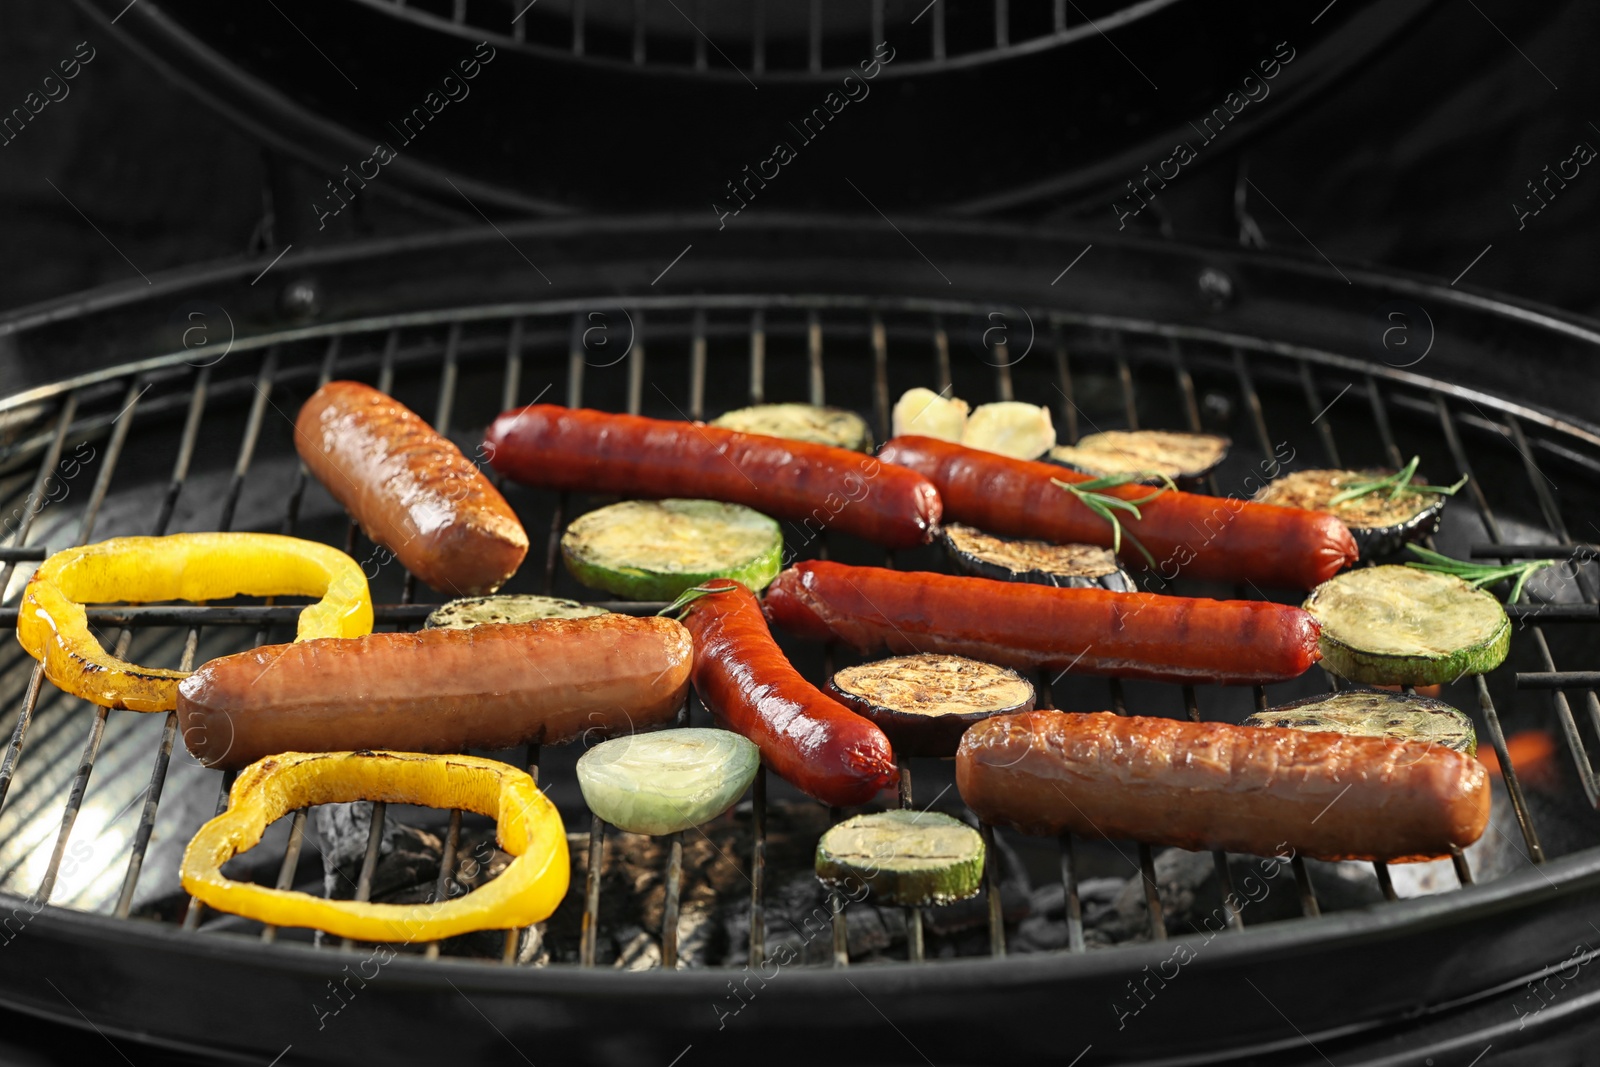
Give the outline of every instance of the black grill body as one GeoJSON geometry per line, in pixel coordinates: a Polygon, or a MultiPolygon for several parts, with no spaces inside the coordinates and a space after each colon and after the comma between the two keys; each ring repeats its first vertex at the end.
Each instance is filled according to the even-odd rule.
{"type": "MultiPolygon", "coordinates": [[[[1417,452],[1431,471],[1473,473],[1474,491],[1451,503],[1439,545],[1457,556],[1502,544],[1568,545],[1597,501],[1600,431],[1578,413],[1594,410],[1595,325],[1540,308],[1374,271],[1173,243],[1093,241],[1094,271],[1062,270],[1091,243],[1086,237],[944,223],[904,224],[899,236],[875,219],[802,217],[726,229],[662,218],[512,226],[210,267],[21,311],[0,323],[8,439],[0,470],[23,493],[80,440],[99,447],[97,464],[0,566],[27,566],[28,547],[169,527],[286,529],[338,543],[349,523],[295,475],[287,419],[324,373],[379,381],[469,446],[497,410],[536,396],[666,417],[703,416],[751,399],[825,401],[859,409],[882,435],[889,402],[909,385],[949,382],[967,399],[1047,399],[1067,437],[1101,428],[1225,423],[1247,464],[1287,440],[1306,463],[1374,463],[1417,452]],[[623,358],[582,347],[590,313],[607,315],[623,358]],[[197,309],[224,353],[184,343],[197,309]],[[168,476],[196,408],[191,467],[168,476]],[[1414,348],[1385,346],[1399,310],[1414,348]]],[[[1495,794],[1512,862],[1503,869],[1468,868],[1459,890],[1255,925],[1210,938],[1152,927],[1150,940],[1108,949],[845,966],[623,973],[556,962],[545,968],[398,954],[332,1019],[317,1010],[355,955],[198,913],[116,917],[117,892],[0,901],[22,929],[6,946],[0,1002],[74,1024],[76,1008],[106,1032],[246,1058],[334,1062],[470,1055],[484,1061],[690,1062],[689,1057],[900,1063],[1073,1062],[1313,1062],[1340,1049],[1459,1055],[1470,1038],[1515,1045],[1521,1017],[1510,1007],[1531,982],[1578,970],[1536,1027],[1566,1027],[1590,1000],[1587,972],[1600,869],[1583,781],[1589,760],[1568,697],[1518,690],[1516,674],[1592,666],[1593,575],[1588,564],[1554,606],[1527,606],[1508,666],[1446,690],[1509,767],[1506,733],[1554,718],[1582,765],[1565,780],[1579,816],[1538,807],[1511,775],[1495,794]],[[1146,985],[1186,936],[1194,954],[1174,978],[1146,985]],[[1131,986],[1146,990],[1138,1013],[1127,1012],[1131,986]]],[[[12,791],[0,828],[68,842],[79,808],[162,775],[160,716],[134,723],[29,689],[31,661],[12,652],[0,680],[15,740],[0,775],[12,791]]],[[[1067,677],[1052,692],[1057,706],[1184,715],[1179,689],[1067,677]]],[[[184,780],[180,745],[135,889],[171,876],[164,839],[187,839],[179,797],[216,801],[219,775],[184,780]]],[[[582,502],[511,489],[537,546],[513,590],[572,592],[536,539],[582,502]]],[[[1319,691],[1310,676],[1267,693],[1201,691],[1195,712],[1236,722],[1256,706],[1319,691]]],[[[571,750],[540,753],[540,776],[576,831],[587,824],[571,780],[571,750]]],[[[278,616],[227,626],[218,615],[199,648],[233,650],[282,631],[278,616]]],[[[390,625],[416,624],[415,585],[391,570],[373,583],[390,625]]],[[[179,657],[186,627],[146,616],[133,649],[179,657]]],[[[1059,862],[1055,844],[1003,835],[1038,870],[1059,862]]],[[[917,765],[918,800],[933,800],[949,771],[917,765]]],[[[832,558],[879,563],[883,555],[834,537],[832,558]]],[[[821,649],[790,648],[814,679],[826,667],[821,649]]],[[[990,956],[1004,954],[1011,929],[992,923],[990,956]]],[[[124,880],[128,852],[106,865],[111,889],[124,880]]],[[[1303,895],[1304,885],[1284,871],[1274,892],[1303,895]]],[[[896,565],[938,567],[936,558],[910,555],[896,565]]]]}

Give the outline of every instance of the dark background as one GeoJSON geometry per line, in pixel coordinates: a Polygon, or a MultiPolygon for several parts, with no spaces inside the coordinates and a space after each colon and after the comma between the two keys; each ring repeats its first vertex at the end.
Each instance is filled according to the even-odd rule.
{"type": "MultiPolygon", "coordinates": [[[[1600,72],[1585,43],[1600,40],[1600,5],[1579,2],[1522,4],[1501,0],[1449,0],[1432,11],[1398,43],[1321,100],[1268,129],[1241,149],[1215,152],[1131,225],[1192,241],[1238,241],[1241,230],[1232,199],[1241,166],[1277,209],[1253,197],[1247,210],[1270,245],[1314,255],[1310,242],[1337,263],[1372,262],[1453,279],[1492,243],[1461,284],[1499,290],[1592,315],[1600,311],[1590,221],[1600,200],[1600,176],[1587,169],[1520,232],[1511,205],[1544,167],[1568,158],[1579,139],[1600,147],[1600,72]]],[[[0,157],[0,308],[11,308],[188,264],[297,242],[299,247],[482,220],[459,213],[459,203],[439,214],[374,196],[361,198],[319,234],[303,210],[273,217],[265,191],[276,181],[280,203],[306,204],[327,178],[270,153],[142,64],[74,6],[61,0],[11,0],[0,7],[0,105],[14,106],[82,40],[97,50],[65,99],[50,105],[0,157]]],[[[1037,220],[1117,229],[1103,196],[1089,209],[1043,203],[1019,214],[1037,220]]],[[[1004,148],[952,146],[950,165],[1004,167],[1004,148]]],[[[997,105],[1033,109],[1039,137],[1048,137],[1059,104],[1024,100],[997,105]]],[[[614,146],[625,166],[626,146],[614,146]]]]}

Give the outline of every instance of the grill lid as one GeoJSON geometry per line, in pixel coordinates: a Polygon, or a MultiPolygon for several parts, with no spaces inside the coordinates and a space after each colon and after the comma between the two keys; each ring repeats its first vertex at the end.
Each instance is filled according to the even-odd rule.
{"type": "Polygon", "coordinates": [[[1270,0],[1237,0],[1223,9],[1193,0],[1066,2],[859,0],[546,0],[536,6],[511,0],[333,0],[219,7],[200,0],[143,0],[124,14],[116,0],[79,0],[170,77],[275,148],[302,160],[353,195],[417,197],[464,220],[477,221],[476,210],[540,214],[612,210],[738,211],[741,203],[788,209],[982,212],[1092,194],[1107,200],[1153,190],[1178,167],[1202,166],[1216,138],[1230,146],[1324,92],[1420,16],[1430,0],[1346,0],[1317,17],[1270,0]],[[1196,159],[1175,159],[1175,146],[1187,143],[1196,159]],[[373,150],[380,141],[396,154],[387,161],[373,150]]]}

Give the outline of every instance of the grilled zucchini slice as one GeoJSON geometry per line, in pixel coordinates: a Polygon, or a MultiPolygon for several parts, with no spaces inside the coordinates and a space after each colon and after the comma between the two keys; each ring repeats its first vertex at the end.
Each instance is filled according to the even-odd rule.
{"type": "Polygon", "coordinates": [[[1036,697],[1032,684],[1012,669],[953,655],[919,654],[881,660],[839,670],[825,686],[831,696],[879,726],[900,754],[952,758],[966,729],[991,715],[1031,711],[1036,697]]]}
{"type": "Polygon", "coordinates": [[[981,886],[985,852],[982,839],[976,830],[949,816],[936,812],[899,809],[853,817],[830,828],[818,842],[815,861],[816,876],[824,883],[850,893],[864,882],[879,903],[915,907],[945,904],[975,896],[981,886]]]}
{"type": "Polygon", "coordinates": [[[1485,673],[1503,662],[1509,650],[1511,624],[1496,597],[1456,577],[1403,566],[1370,566],[1338,575],[1314,589],[1303,605],[1321,624],[1319,643],[1324,667],[1342,678],[1371,685],[1438,684],[1452,681],[1467,673],[1485,673]]]}
{"type": "Polygon", "coordinates": [[[1256,502],[1327,512],[1336,516],[1350,529],[1363,559],[1382,557],[1438,531],[1446,495],[1402,491],[1392,499],[1386,490],[1332,504],[1334,497],[1351,487],[1396,473],[1392,470],[1318,470],[1298,471],[1271,482],[1255,495],[1256,502]]]}
{"type": "Polygon", "coordinates": [[[1413,695],[1365,689],[1358,689],[1299,700],[1248,716],[1244,725],[1376,737],[1441,746],[1473,756],[1477,747],[1475,728],[1470,717],[1443,701],[1413,695]]]}
{"type": "Polygon", "coordinates": [[[1175,480],[1200,478],[1214,470],[1226,456],[1231,446],[1230,438],[1210,434],[1148,430],[1144,431],[1110,431],[1088,435],[1074,445],[1051,448],[1046,459],[1074,470],[1099,477],[1127,474],[1150,474],[1144,481],[1158,483],[1162,476],[1175,480]]]}
{"type": "Polygon", "coordinates": [[[745,737],[722,729],[678,728],[614,738],[589,749],[577,762],[576,771],[580,789],[591,811],[602,820],[630,833],[667,834],[701,825],[728,810],[752,783],[759,765],[759,748],[745,737]]]}
{"type": "Polygon", "coordinates": [[[966,446],[1026,460],[1037,459],[1056,443],[1056,435],[1048,409],[1016,401],[1007,401],[981,405],[969,417],[960,441],[966,446]]]}
{"type": "Polygon", "coordinates": [[[1079,544],[1056,544],[1038,540],[1003,538],[957,522],[943,526],[941,539],[951,560],[964,572],[997,580],[1030,582],[1068,588],[1103,588],[1118,592],[1133,592],[1136,588],[1133,579],[1120,566],[1114,553],[1109,548],[1079,544]]]}
{"type": "Polygon", "coordinates": [[[746,433],[767,435],[831,446],[862,452],[871,452],[873,447],[872,436],[866,420],[854,412],[843,409],[799,403],[777,403],[758,405],[730,411],[713,420],[711,425],[746,433]]]}
{"type": "Polygon", "coordinates": [[[534,595],[495,595],[451,600],[428,615],[425,628],[463,629],[483,624],[508,623],[521,623],[553,618],[580,618],[610,613],[604,609],[572,600],[534,595]]]}
{"type": "Polygon", "coordinates": [[[734,579],[759,592],[780,572],[783,544],[778,522],[749,508],[735,504],[698,500],[669,499],[658,501],[627,501],[589,512],[571,523],[562,537],[561,551],[568,570],[579,583],[630,599],[671,601],[688,589],[717,577],[734,579]]]}
{"type": "Polygon", "coordinates": [[[969,408],[965,401],[955,398],[948,398],[925,388],[918,387],[906,391],[895,404],[892,415],[892,430],[894,435],[918,435],[960,442],[967,423],[969,408]]]}

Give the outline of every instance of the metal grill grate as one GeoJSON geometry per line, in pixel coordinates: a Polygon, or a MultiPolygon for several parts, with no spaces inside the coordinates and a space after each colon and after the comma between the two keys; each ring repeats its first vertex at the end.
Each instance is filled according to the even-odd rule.
{"type": "Polygon", "coordinates": [[[386,14],[436,31],[488,40],[496,47],[550,57],[567,56],[600,63],[737,76],[736,70],[756,75],[837,77],[851,73],[855,62],[891,30],[904,32],[908,47],[918,50],[908,63],[924,69],[995,62],[1016,54],[1073,43],[1145,18],[1178,0],[1150,0],[1133,4],[1105,0],[1013,6],[1008,0],[915,0],[871,0],[868,5],[834,0],[770,0],[733,4],[707,0],[669,4],[659,0],[549,0],[537,7],[528,0],[450,0],[440,3],[419,3],[414,0],[355,0],[386,14]]]}
{"type": "MultiPolygon", "coordinates": [[[[693,419],[745,401],[804,399],[869,410],[883,439],[894,393],[915,383],[951,388],[969,400],[1052,397],[1063,437],[1075,441],[1085,429],[1162,426],[1196,429],[1234,409],[1239,450],[1270,456],[1284,424],[1327,463],[1399,462],[1417,451],[1437,478],[1472,473],[1469,501],[1452,505],[1452,535],[1470,537],[1481,556],[1573,555],[1582,603],[1511,605],[1521,624],[1504,682],[1530,654],[1542,671],[1514,675],[1518,687],[1555,687],[1556,714],[1590,807],[1600,795],[1583,736],[1564,690],[1583,691],[1591,728],[1600,733],[1594,673],[1558,673],[1547,624],[1599,621],[1591,549],[1573,545],[1563,512],[1535,456],[1556,456],[1581,469],[1600,470],[1600,452],[1555,421],[1511,404],[1492,404],[1454,386],[1264,339],[1198,337],[1193,329],[1031,309],[1026,318],[1040,326],[1027,346],[984,343],[990,307],[960,302],[797,296],[780,298],[662,297],[608,309],[629,324],[627,351],[617,359],[584,346],[595,314],[582,302],[419,313],[327,325],[237,343],[223,364],[196,368],[177,363],[53,391],[0,460],[0,477],[24,503],[12,542],[0,550],[0,592],[20,587],[19,567],[69,543],[65,536],[36,537],[41,514],[82,544],[94,536],[109,498],[155,510],[154,519],[116,533],[162,533],[175,526],[230,529],[248,501],[251,515],[269,514],[258,498],[282,501],[274,528],[306,536],[307,471],[296,462],[286,484],[254,490],[261,461],[292,457],[286,426],[309,388],[335,377],[362,377],[397,393],[462,441],[495,411],[540,398],[693,419]],[[42,499],[61,475],[64,452],[83,442],[104,442],[94,482],[79,510],[28,508],[22,488],[42,499]],[[134,460],[145,473],[165,455],[180,418],[170,476],[159,491],[117,490],[119,465],[134,460]],[[209,472],[211,440],[234,439],[232,463],[209,472]],[[203,486],[192,485],[197,458],[209,465],[203,486]],[[965,344],[976,359],[951,358],[965,344]]],[[[0,836],[19,840],[48,827],[49,857],[26,890],[40,904],[62,895],[59,877],[102,757],[106,732],[142,729],[150,717],[96,708],[58,695],[16,646],[0,670],[0,692],[21,692],[0,772],[0,836]],[[64,731],[84,737],[72,775],[52,789],[64,731]],[[31,756],[39,765],[24,806],[8,796],[31,756]],[[29,735],[43,706],[58,709],[43,740],[29,735]]],[[[170,654],[182,669],[292,623],[298,607],[271,605],[97,607],[89,615],[124,655],[135,641],[170,654]]],[[[1268,693],[1039,677],[1040,705],[1233,720],[1268,703],[1268,693]]],[[[176,735],[176,716],[168,713],[155,740],[136,825],[108,875],[118,887],[95,905],[122,919],[132,914],[159,817],[176,735]]],[[[543,555],[533,552],[515,587],[565,593],[556,563],[558,536],[580,501],[506,487],[531,529],[548,531],[543,555]]],[[[1475,676],[1456,691],[1475,696],[1530,863],[1546,858],[1487,677],[1475,676]]],[[[753,846],[739,861],[751,888],[750,960],[763,960],[766,940],[768,798],[778,784],[761,771],[748,799],[753,846]]],[[[1043,862],[1062,882],[1066,953],[1087,951],[1081,891],[1086,857],[1103,864],[1118,846],[1065,838],[1043,862]]],[[[587,879],[570,889],[584,901],[577,967],[596,965],[606,826],[589,818],[587,879]]],[[[426,613],[413,576],[385,573],[374,581],[379,626],[414,626],[426,613]]],[[[685,836],[667,842],[662,965],[674,967],[685,836]]],[[[191,930],[274,941],[280,932],[207,915],[193,902],[180,914],[157,915],[191,930]]],[[[991,846],[986,882],[989,954],[1006,954],[1008,933],[1000,891],[1002,852],[991,846]]],[[[1142,878],[1152,940],[1167,934],[1151,848],[1141,844],[1131,865],[1142,878]]],[[[276,885],[291,886],[306,842],[306,810],[290,815],[276,885]]],[[[552,762],[534,745],[522,759],[545,789],[570,788],[571,752],[552,762]]],[[[387,812],[376,805],[357,889],[358,900],[369,895],[387,812]]],[[[846,901],[831,895],[833,966],[849,965],[846,901]]],[[[462,831],[461,812],[451,812],[435,894],[446,893],[462,831]]],[[[900,803],[913,804],[912,785],[949,779],[938,760],[909,762],[900,803]]],[[[1308,866],[1297,856],[1291,864],[1303,915],[1322,910],[1308,866]]],[[[924,959],[923,915],[907,914],[907,959],[924,959]]],[[[864,547],[823,538],[818,552],[878,563],[864,547]]],[[[1041,846],[983,826],[987,841],[1001,840],[1038,862],[1041,846]]],[[[499,959],[512,966],[522,957],[527,935],[509,930],[499,959]]],[[[361,559],[364,544],[355,525],[339,518],[345,549],[361,559]]],[[[225,807],[232,775],[194,770],[215,780],[215,811],[225,807]]],[[[888,565],[927,567],[931,557],[890,553],[888,565]]],[[[1390,870],[1380,863],[1375,874],[1385,898],[1397,898],[1390,870]]],[[[1465,854],[1451,860],[1461,886],[1475,877],[1465,854]]],[[[1227,855],[1215,854],[1218,885],[1232,890],[1227,855]]],[[[1244,912],[1228,908],[1227,928],[1244,932],[1244,912]]],[[[704,721],[707,713],[692,698],[683,721],[704,721]]],[[[649,611],[659,605],[607,603],[616,610],[649,611]]],[[[0,627],[15,625],[15,607],[0,610],[0,627]]],[[[15,860],[0,885],[20,885],[15,860]]],[[[835,651],[820,653],[823,671],[832,671],[835,651]]],[[[1206,491],[1230,490],[1213,474],[1206,491]]],[[[431,959],[440,946],[414,946],[431,959]]]]}

